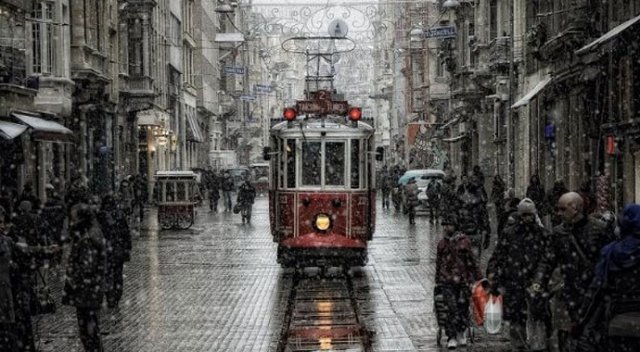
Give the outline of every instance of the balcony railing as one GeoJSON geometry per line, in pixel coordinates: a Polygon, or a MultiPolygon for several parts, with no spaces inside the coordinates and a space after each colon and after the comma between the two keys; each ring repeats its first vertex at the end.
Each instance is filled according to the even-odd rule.
{"type": "Polygon", "coordinates": [[[489,67],[492,69],[508,68],[511,58],[511,37],[507,36],[496,37],[490,44],[489,53],[489,67]]]}

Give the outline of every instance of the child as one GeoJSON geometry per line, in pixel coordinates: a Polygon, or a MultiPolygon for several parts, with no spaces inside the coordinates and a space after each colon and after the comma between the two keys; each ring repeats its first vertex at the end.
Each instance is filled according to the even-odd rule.
{"type": "Polygon", "coordinates": [[[448,338],[447,349],[454,349],[459,345],[463,346],[467,344],[465,333],[468,326],[469,314],[469,307],[470,285],[481,278],[481,274],[472,251],[470,241],[464,233],[457,231],[457,220],[454,215],[446,214],[441,221],[444,231],[444,236],[437,245],[436,273],[436,286],[442,295],[447,314],[445,332],[448,338]]]}

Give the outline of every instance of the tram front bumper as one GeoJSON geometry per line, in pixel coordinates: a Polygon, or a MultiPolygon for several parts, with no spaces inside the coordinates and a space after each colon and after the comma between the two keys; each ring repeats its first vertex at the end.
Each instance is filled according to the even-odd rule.
{"type": "Polygon", "coordinates": [[[322,234],[312,233],[305,235],[286,239],[282,241],[278,248],[278,262],[288,266],[342,265],[364,265],[367,261],[367,245],[365,241],[358,239],[354,239],[334,234],[322,234]]]}

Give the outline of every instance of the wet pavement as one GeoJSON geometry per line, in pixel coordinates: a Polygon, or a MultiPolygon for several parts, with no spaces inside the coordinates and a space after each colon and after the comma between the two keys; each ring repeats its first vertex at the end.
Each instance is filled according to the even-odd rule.
{"type": "MultiPolygon", "coordinates": [[[[141,236],[135,239],[130,261],[125,268],[125,286],[123,299],[118,309],[103,309],[101,321],[105,351],[145,352],[170,351],[278,351],[284,326],[289,323],[287,308],[295,277],[293,270],[283,270],[276,262],[276,244],[272,242],[269,230],[267,200],[260,197],[254,207],[252,225],[242,225],[240,216],[228,213],[209,213],[207,208],[199,208],[196,224],[188,231],[159,231],[152,212],[148,213],[141,236]]],[[[429,224],[427,217],[418,217],[416,226],[410,227],[407,218],[394,212],[378,210],[376,235],[370,245],[368,266],[350,271],[352,290],[358,318],[369,332],[367,343],[372,351],[439,351],[436,341],[438,328],[433,311],[433,282],[435,267],[435,249],[441,226],[429,224]]],[[[62,274],[49,280],[58,299],[58,311],[54,314],[40,317],[36,320],[40,351],[83,351],[78,338],[74,308],[59,305],[62,274]]],[[[475,344],[457,350],[476,351],[508,351],[509,347],[501,335],[489,336],[477,328],[475,344]]],[[[324,343],[323,347],[338,349],[342,346],[324,343]]],[[[334,301],[335,306],[345,305],[339,301],[334,301]]],[[[318,349],[320,345],[308,349],[318,349]]]]}

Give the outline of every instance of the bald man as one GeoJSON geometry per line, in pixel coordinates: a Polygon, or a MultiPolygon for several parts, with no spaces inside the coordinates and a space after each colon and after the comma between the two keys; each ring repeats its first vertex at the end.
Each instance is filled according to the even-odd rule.
{"type": "Polygon", "coordinates": [[[554,228],[547,255],[540,261],[536,278],[530,289],[538,294],[546,292],[550,276],[554,269],[559,268],[564,284],[559,298],[565,303],[572,324],[577,324],[580,319],[579,309],[584,296],[594,275],[593,270],[599,257],[599,252],[602,247],[611,241],[613,234],[607,233],[605,223],[593,218],[585,216],[583,199],[577,192],[569,192],[561,196],[558,202],[558,215],[562,219],[562,223],[554,228]]]}

